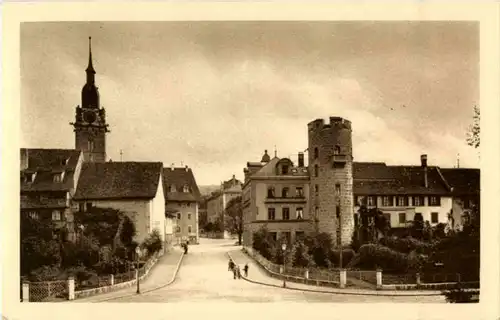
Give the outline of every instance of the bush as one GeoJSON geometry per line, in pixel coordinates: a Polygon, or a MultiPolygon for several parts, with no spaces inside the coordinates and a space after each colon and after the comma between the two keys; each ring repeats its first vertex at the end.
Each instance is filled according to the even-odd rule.
{"type": "Polygon", "coordinates": [[[365,244],[359,248],[359,261],[356,265],[357,267],[365,269],[371,269],[380,268],[396,272],[407,272],[411,264],[407,255],[393,250],[384,246],[376,244],[365,244]]]}
{"type": "Polygon", "coordinates": [[[30,273],[27,280],[35,282],[46,281],[51,281],[59,279],[61,272],[60,268],[56,266],[43,266],[41,267],[36,269],[30,272],[30,273]]]}
{"type": "Polygon", "coordinates": [[[309,255],[311,255],[315,264],[319,267],[329,267],[331,263],[329,259],[330,254],[332,249],[332,240],[330,234],[326,233],[319,233],[314,235],[306,237],[304,242],[309,249],[309,255]]]}
{"type": "Polygon", "coordinates": [[[21,243],[21,270],[22,274],[28,274],[32,271],[41,267],[46,266],[59,265],[61,262],[61,250],[60,245],[57,241],[51,240],[47,241],[43,239],[39,239],[36,237],[28,237],[30,238],[23,239],[21,243]]]}
{"type": "Polygon", "coordinates": [[[123,245],[128,246],[132,244],[134,236],[136,235],[136,230],[135,225],[130,218],[126,215],[124,215],[123,218],[122,227],[120,235],[120,239],[123,245]]]}
{"type": "MultiPolygon", "coordinates": [[[[353,249],[342,249],[342,260],[343,267],[349,264],[350,262],[354,257],[356,253],[353,249]]],[[[331,263],[335,266],[340,266],[340,250],[332,250],[330,253],[329,259],[331,263]]]]}
{"type": "Polygon", "coordinates": [[[268,232],[266,227],[261,227],[258,231],[253,233],[253,243],[252,247],[265,258],[271,261],[276,258],[275,241],[273,240],[268,232]]]}
{"type": "Polygon", "coordinates": [[[308,253],[308,247],[301,241],[297,241],[293,246],[292,248],[291,257],[292,266],[297,267],[305,267],[303,268],[311,267],[314,263],[311,256],[308,253]]]}
{"type": "Polygon", "coordinates": [[[396,251],[407,254],[413,251],[416,251],[421,254],[429,252],[432,248],[432,244],[428,242],[425,242],[415,238],[409,237],[404,238],[392,237],[388,237],[380,239],[380,244],[390,248],[396,251]]]}
{"type": "Polygon", "coordinates": [[[163,244],[159,231],[155,228],[152,233],[147,237],[141,245],[141,248],[147,250],[147,255],[150,256],[158,252],[163,248],[163,244]]]}

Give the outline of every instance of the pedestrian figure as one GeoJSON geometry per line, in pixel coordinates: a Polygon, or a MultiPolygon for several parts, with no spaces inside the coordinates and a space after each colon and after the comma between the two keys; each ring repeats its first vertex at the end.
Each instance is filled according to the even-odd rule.
{"type": "Polygon", "coordinates": [[[241,279],[241,274],[240,267],[238,266],[236,266],[237,271],[237,275],[238,279],[241,279]]]}
{"type": "Polygon", "coordinates": [[[232,270],[233,270],[233,275],[234,279],[237,279],[237,266],[234,266],[232,270]]]}
{"type": "Polygon", "coordinates": [[[244,270],[245,277],[248,277],[248,268],[249,270],[248,262],[246,265],[245,263],[244,270]]]}
{"type": "Polygon", "coordinates": [[[230,259],[228,265],[228,271],[232,271],[234,267],[235,264],[234,263],[232,260],[233,259],[230,259]]]}

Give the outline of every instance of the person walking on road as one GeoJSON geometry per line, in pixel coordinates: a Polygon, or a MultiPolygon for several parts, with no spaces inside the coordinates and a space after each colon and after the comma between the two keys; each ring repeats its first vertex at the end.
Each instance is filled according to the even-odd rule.
{"type": "Polygon", "coordinates": [[[234,263],[232,259],[230,259],[228,265],[228,271],[232,271],[234,267],[235,264],[234,263]]]}
{"type": "Polygon", "coordinates": [[[248,268],[249,270],[248,262],[246,265],[245,263],[244,270],[245,277],[248,277],[248,268]]]}
{"type": "Polygon", "coordinates": [[[233,266],[233,270],[232,268],[233,272],[233,275],[234,279],[237,279],[237,269],[238,267],[237,266],[233,266]]]}
{"type": "Polygon", "coordinates": [[[237,271],[237,275],[238,279],[241,279],[241,271],[239,266],[236,266],[237,271]]]}

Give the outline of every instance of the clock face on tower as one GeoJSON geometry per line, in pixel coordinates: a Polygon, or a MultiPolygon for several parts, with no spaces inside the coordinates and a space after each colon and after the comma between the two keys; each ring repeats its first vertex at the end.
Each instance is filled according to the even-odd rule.
{"type": "Polygon", "coordinates": [[[90,111],[86,111],[88,112],[85,112],[83,116],[85,121],[85,122],[92,123],[96,120],[96,116],[94,112],[90,111]]]}

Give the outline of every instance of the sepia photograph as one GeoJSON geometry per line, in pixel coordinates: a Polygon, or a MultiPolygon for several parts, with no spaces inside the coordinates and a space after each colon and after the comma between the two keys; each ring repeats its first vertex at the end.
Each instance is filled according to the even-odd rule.
{"type": "Polygon", "coordinates": [[[10,4],[4,13],[2,107],[2,224],[2,319],[14,320],[38,318],[112,319],[261,318],[404,319],[490,319],[499,316],[498,214],[500,146],[500,94],[500,54],[497,6],[412,4],[392,7],[393,11],[381,5],[326,5],[229,4],[95,3],[10,4]]]}
{"type": "Polygon", "coordinates": [[[480,173],[479,26],[478,22],[259,21],[169,22],[24,22],[20,29],[21,115],[20,183],[20,298],[22,302],[164,302],[187,301],[270,302],[283,301],[320,302],[470,303],[479,301],[480,243],[480,173]]]}

